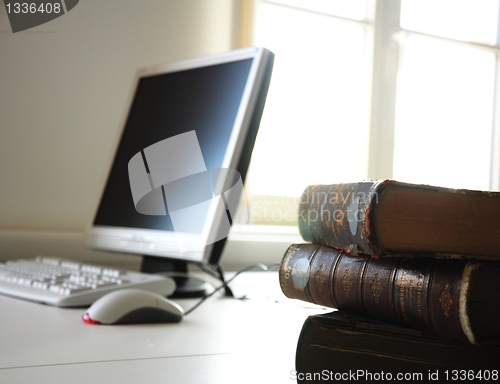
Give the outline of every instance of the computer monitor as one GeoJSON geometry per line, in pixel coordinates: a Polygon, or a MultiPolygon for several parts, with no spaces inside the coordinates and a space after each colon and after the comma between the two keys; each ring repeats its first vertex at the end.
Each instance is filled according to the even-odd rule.
{"type": "Polygon", "coordinates": [[[177,295],[192,296],[201,295],[204,288],[199,281],[185,277],[190,262],[220,273],[219,261],[242,190],[266,98],[275,54],[263,48],[246,48],[223,53],[143,69],[138,72],[135,85],[121,135],[95,215],[87,234],[87,245],[97,249],[137,254],[143,257],[141,269],[145,272],[174,272],[178,286],[177,295]]]}

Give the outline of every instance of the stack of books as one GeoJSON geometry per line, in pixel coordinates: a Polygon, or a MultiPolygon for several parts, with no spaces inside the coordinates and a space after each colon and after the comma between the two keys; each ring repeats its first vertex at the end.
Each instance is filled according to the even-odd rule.
{"type": "Polygon", "coordinates": [[[299,229],[306,243],[291,245],[284,255],[279,272],[281,288],[286,296],[336,309],[331,313],[309,317],[305,322],[298,343],[296,357],[296,377],[299,382],[352,381],[370,382],[384,380],[424,382],[450,380],[500,381],[500,193],[454,189],[382,180],[342,184],[309,186],[301,197],[299,209],[299,229]]]}

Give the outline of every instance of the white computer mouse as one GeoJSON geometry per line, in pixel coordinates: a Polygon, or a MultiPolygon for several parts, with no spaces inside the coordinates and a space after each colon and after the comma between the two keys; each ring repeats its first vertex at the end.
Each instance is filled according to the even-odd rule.
{"type": "Polygon", "coordinates": [[[92,324],[103,324],[107,325],[116,324],[151,323],[170,322],[179,322],[183,317],[184,311],[178,304],[158,294],[149,291],[137,289],[121,289],[107,294],[95,301],[87,310],[83,316],[83,320],[87,323],[92,324]]]}

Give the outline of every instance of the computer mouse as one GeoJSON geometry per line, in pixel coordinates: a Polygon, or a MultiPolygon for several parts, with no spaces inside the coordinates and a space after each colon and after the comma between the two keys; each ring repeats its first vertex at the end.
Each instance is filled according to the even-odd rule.
{"type": "Polygon", "coordinates": [[[84,323],[93,324],[106,324],[104,325],[119,324],[155,323],[170,322],[178,322],[182,320],[184,313],[183,309],[176,303],[156,293],[150,291],[138,289],[122,289],[108,293],[93,303],[87,310],[83,316],[84,323]]]}

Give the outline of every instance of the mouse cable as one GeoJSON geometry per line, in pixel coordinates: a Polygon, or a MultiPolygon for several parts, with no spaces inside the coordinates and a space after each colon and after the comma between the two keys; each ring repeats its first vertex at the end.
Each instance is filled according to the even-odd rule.
{"type": "Polygon", "coordinates": [[[257,269],[265,271],[269,271],[276,267],[280,265],[280,263],[273,263],[268,266],[260,263],[256,263],[258,264],[253,264],[246,267],[235,273],[236,274],[227,280],[222,280],[222,284],[216,288],[210,293],[201,298],[199,302],[185,312],[185,315],[187,315],[193,311],[201,305],[206,300],[222,289],[226,289],[226,292],[231,292],[230,296],[234,297],[228,284],[229,284],[237,277],[242,273],[257,269]]]}
{"type": "MultiPolygon", "coordinates": [[[[203,264],[200,266],[203,271],[212,276],[223,283],[225,282],[225,279],[223,270],[220,264],[213,264],[203,265],[203,264]]],[[[225,296],[232,297],[234,297],[233,293],[230,287],[226,284],[224,287],[225,291],[225,296]]]]}

